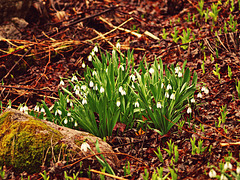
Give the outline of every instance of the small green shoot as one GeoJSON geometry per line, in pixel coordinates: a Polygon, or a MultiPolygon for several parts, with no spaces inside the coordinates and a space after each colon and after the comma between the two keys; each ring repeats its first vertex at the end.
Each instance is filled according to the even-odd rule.
{"type": "Polygon", "coordinates": [[[230,66],[228,66],[228,76],[230,79],[231,81],[232,77],[232,72],[230,66]]]}
{"type": "Polygon", "coordinates": [[[164,27],[163,29],[162,38],[165,39],[168,37],[166,36],[170,33],[166,33],[166,31],[164,27]]]}
{"type": "Polygon", "coordinates": [[[216,76],[218,76],[219,81],[221,77],[220,76],[220,71],[219,73],[220,69],[220,66],[219,68],[217,62],[215,65],[215,69],[217,70],[213,70],[213,74],[216,76]]]}
{"type": "Polygon", "coordinates": [[[176,44],[177,43],[179,39],[178,34],[179,30],[176,29],[176,27],[174,27],[174,35],[172,32],[171,35],[173,38],[173,40],[176,44]]]}
{"type": "Polygon", "coordinates": [[[238,95],[239,100],[240,98],[240,81],[238,81],[236,82],[237,86],[236,84],[236,88],[238,95]]]}

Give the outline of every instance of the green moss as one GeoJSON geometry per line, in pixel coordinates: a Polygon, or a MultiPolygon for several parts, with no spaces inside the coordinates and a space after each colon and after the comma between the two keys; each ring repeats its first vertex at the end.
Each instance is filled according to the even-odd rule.
{"type": "Polygon", "coordinates": [[[8,166],[12,166],[16,172],[20,172],[25,171],[29,173],[34,173],[39,172],[45,158],[47,159],[44,165],[49,165],[50,161],[53,157],[52,152],[52,146],[54,149],[54,154],[56,158],[59,153],[61,148],[63,148],[63,144],[57,142],[63,137],[60,133],[39,120],[33,118],[29,118],[23,121],[11,120],[13,118],[10,118],[13,112],[4,112],[0,117],[0,166],[6,165],[8,166]]]}

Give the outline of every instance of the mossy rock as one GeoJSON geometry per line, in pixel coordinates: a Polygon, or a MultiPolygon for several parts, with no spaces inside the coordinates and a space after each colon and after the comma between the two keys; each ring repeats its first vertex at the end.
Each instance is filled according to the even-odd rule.
{"type": "Polygon", "coordinates": [[[105,157],[110,164],[111,165],[118,165],[118,158],[113,152],[110,145],[103,141],[99,138],[85,132],[75,130],[60,126],[48,121],[40,120],[16,110],[12,109],[8,109],[0,115],[0,167],[4,165],[8,167],[13,167],[14,171],[15,172],[19,173],[24,171],[30,173],[30,174],[40,172],[42,166],[49,167],[51,161],[52,162],[57,163],[60,157],[63,163],[65,156],[69,157],[80,158],[96,153],[95,143],[98,141],[101,152],[110,152],[109,156],[105,157]],[[81,152],[80,147],[83,142],[87,142],[93,151],[81,152]]]}

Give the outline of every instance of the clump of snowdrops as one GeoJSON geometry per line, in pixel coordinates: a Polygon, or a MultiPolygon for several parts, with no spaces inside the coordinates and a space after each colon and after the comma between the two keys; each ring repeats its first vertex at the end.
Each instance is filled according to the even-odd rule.
{"type": "Polygon", "coordinates": [[[111,136],[114,129],[117,123],[126,129],[130,129],[137,123],[153,129],[162,135],[166,134],[174,124],[178,122],[184,112],[192,114],[191,103],[195,103],[194,94],[196,90],[197,76],[195,72],[192,76],[189,68],[186,68],[186,60],[181,67],[172,65],[170,67],[164,66],[161,59],[156,59],[152,64],[148,64],[145,60],[141,61],[137,69],[134,64],[133,52],[128,51],[126,57],[120,53],[120,43],[116,47],[111,53],[104,53],[100,52],[101,60],[96,54],[99,50],[96,45],[87,59],[92,62],[93,68],[86,67],[83,78],[77,73],[68,79],[61,79],[60,84],[63,91],[59,91],[59,98],[52,107],[48,108],[45,102],[36,106],[34,111],[29,112],[29,114],[36,116],[35,112],[40,110],[40,117],[71,128],[80,128],[93,134],[100,137],[111,136]],[[67,80],[69,85],[63,88],[67,80]]]}

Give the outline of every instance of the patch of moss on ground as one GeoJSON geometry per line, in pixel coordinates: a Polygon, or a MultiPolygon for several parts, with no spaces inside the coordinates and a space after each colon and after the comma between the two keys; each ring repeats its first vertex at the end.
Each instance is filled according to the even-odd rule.
{"type": "Polygon", "coordinates": [[[50,148],[54,147],[54,154],[56,158],[59,153],[61,148],[63,147],[61,143],[58,143],[62,136],[60,133],[39,120],[32,118],[24,121],[12,120],[10,118],[13,112],[4,112],[0,117],[0,166],[6,165],[7,166],[12,166],[16,172],[21,172],[25,171],[29,173],[34,173],[39,172],[44,159],[46,158],[45,166],[50,164],[49,160],[53,158],[52,149],[50,148]],[[47,157],[45,156],[47,152],[47,157]]]}

